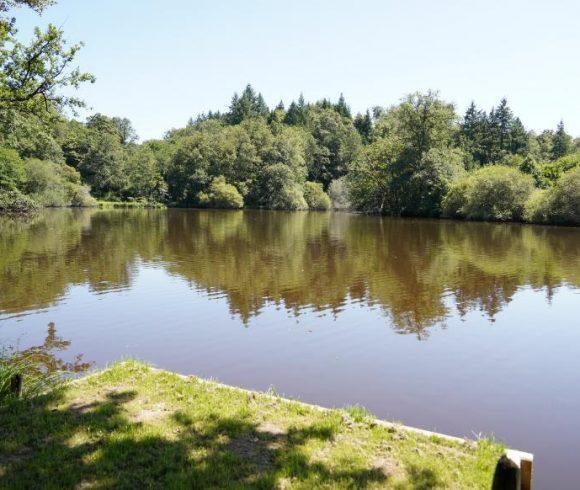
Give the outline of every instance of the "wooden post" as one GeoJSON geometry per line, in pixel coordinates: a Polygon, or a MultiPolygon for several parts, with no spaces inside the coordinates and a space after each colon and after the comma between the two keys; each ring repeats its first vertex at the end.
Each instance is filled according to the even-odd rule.
{"type": "Polygon", "coordinates": [[[531,490],[532,477],[533,455],[519,451],[513,450],[507,450],[505,454],[500,458],[496,467],[492,488],[495,490],[531,490]]]}
{"type": "Polygon", "coordinates": [[[533,455],[528,455],[532,457],[527,459],[521,458],[521,490],[531,490],[532,482],[532,477],[533,455]]]}

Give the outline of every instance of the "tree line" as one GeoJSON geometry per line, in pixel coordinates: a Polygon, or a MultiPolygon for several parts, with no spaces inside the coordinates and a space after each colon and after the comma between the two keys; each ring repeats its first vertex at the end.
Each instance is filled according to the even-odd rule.
{"type": "MultiPolygon", "coordinates": [[[[204,113],[191,118],[185,127],[168,131],[162,139],[139,142],[129,119],[95,114],[82,121],[66,115],[83,105],[83,101],[61,95],[63,88],[94,82],[92,75],[70,68],[80,45],[67,46],[61,30],[49,25],[46,31],[37,30],[29,46],[16,40],[15,21],[4,16],[0,20],[0,209],[25,209],[41,206],[89,206],[101,201],[130,201],[144,205],[163,204],[171,206],[229,208],[253,207],[288,210],[346,208],[363,212],[403,216],[419,216],[580,224],[580,138],[573,139],[560,121],[555,130],[529,131],[503,99],[487,113],[473,103],[462,116],[435,92],[409,94],[393,107],[375,107],[354,116],[342,93],[338,99],[307,102],[302,95],[286,107],[282,102],[271,108],[262,95],[250,85],[232,97],[228,110],[204,113]]],[[[42,0],[0,0],[0,13],[22,4],[40,10],[49,2],[42,0]]]]}

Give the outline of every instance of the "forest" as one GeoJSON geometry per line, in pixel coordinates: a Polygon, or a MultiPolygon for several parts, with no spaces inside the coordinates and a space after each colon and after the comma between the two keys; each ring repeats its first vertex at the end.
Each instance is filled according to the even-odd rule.
{"type": "Polygon", "coordinates": [[[12,12],[20,6],[42,11],[51,2],[44,0],[0,0],[0,212],[26,213],[43,207],[90,206],[113,202],[144,206],[302,210],[347,209],[371,214],[580,225],[580,140],[568,134],[562,121],[554,128],[537,133],[528,129],[503,99],[487,111],[472,103],[463,115],[435,91],[408,94],[392,107],[375,106],[363,113],[353,114],[342,93],[337,100],[306,101],[302,93],[294,102],[269,106],[262,95],[249,84],[239,93],[234,94],[227,110],[194,115],[183,128],[169,129],[161,140],[140,141],[129,119],[96,113],[80,121],[77,115],[85,102],[65,94],[82,84],[96,82],[93,76],[74,67],[75,56],[82,45],[68,44],[61,29],[50,24],[45,30],[38,28],[29,43],[20,42],[12,12]]]}

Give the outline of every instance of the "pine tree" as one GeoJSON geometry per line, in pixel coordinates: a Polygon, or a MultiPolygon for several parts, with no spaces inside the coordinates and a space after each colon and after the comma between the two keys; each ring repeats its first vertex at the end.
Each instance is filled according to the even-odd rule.
{"type": "Polygon", "coordinates": [[[509,138],[512,129],[513,121],[513,114],[507,103],[507,101],[504,97],[500,102],[495,114],[497,120],[498,138],[498,143],[500,152],[508,151],[510,143],[509,138]]]}
{"type": "Polygon", "coordinates": [[[335,106],[335,110],[340,114],[345,117],[352,119],[352,115],[349,106],[347,105],[343,94],[341,92],[338,102],[335,106]]]}
{"type": "Polygon", "coordinates": [[[266,118],[269,114],[269,109],[265,102],[261,93],[256,94],[256,93],[251,84],[248,84],[240,97],[236,92],[233,96],[228,115],[228,121],[232,124],[238,124],[247,118],[261,116],[266,118]]]}
{"type": "Polygon", "coordinates": [[[254,99],[254,103],[252,108],[255,113],[255,115],[263,116],[267,116],[269,113],[269,109],[261,93],[259,93],[257,97],[257,98],[254,99]]]}
{"type": "Polygon", "coordinates": [[[373,134],[373,124],[369,109],[364,115],[359,113],[355,118],[353,123],[355,127],[361,136],[363,142],[368,143],[372,140],[373,134]]]}
{"type": "Polygon", "coordinates": [[[474,102],[471,102],[464,116],[460,131],[461,144],[465,151],[471,154],[474,160],[481,164],[485,163],[485,132],[487,128],[486,114],[482,111],[478,110],[474,102]]]}
{"type": "Polygon", "coordinates": [[[285,117],[284,123],[291,125],[305,125],[307,121],[307,114],[308,108],[306,104],[302,93],[301,92],[297,103],[293,101],[290,105],[285,117]]]}
{"type": "Polygon", "coordinates": [[[572,140],[571,136],[567,134],[565,130],[563,121],[561,120],[557,127],[556,133],[554,134],[552,152],[552,159],[555,160],[570,153],[572,140]]]}
{"type": "Polygon", "coordinates": [[[513,121],[510,132],[509,137],[510,143],[509,152],[516,154],[523,154],[527,148],[528,142],[528,134],[523,124],[520,119],[516,117],[513,121]]]}

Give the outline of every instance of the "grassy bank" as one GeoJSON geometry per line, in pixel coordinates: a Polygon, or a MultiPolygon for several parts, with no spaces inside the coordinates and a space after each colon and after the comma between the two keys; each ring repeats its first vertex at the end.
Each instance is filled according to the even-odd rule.
{"type": "Polygon", "coordinates": [[[486,440],[472,443],[457,443],[378,424],[362,409],[324,411],[268,394],[250,393],[191,377],[185,378],[167,372],[154,370],[141,363],[130,361],[115,365],[31,402],[17,402],[0,409],[0,488],[143,487],[167,487],[344,488],[378,487],[399,488],[490,488],[494,469],[503,447],[486,440]]]}
{"type": "Polygon", "coordinates": [[[123,208],[166,208],[166,205],[159,203],[143,201],[136,200],[134,201],[107,201],[99,200],[97,202],[97,206],[104,209],[123,208]]]}

